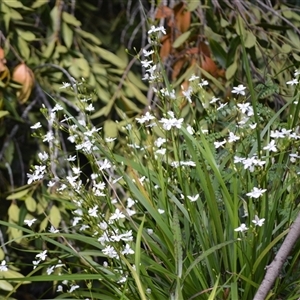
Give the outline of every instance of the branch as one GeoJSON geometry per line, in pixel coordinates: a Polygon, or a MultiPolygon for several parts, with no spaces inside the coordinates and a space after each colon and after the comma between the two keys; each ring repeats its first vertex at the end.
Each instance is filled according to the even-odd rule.
{"type": "Polygon", "coordinates": [[[265,300],[276,279],[277,278],[284,263],[287,257],[300,236],[300,214],[299,212],[297,218],[291,226],[289,232],[274,259],[271,264],[267,267],[267,271],[263,280],[258,290],[257,291],[253,300],[265,300]]]}

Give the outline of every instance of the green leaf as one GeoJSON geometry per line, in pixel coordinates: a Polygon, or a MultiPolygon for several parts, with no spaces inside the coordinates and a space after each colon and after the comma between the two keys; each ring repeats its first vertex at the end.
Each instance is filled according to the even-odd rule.
{"type": "Polygon", "coordinates": [[[135,253],[135,263],[137,276],[141,275],[140,274],[140,270],[141,254],[141,242],[143,230],[145,219],[145,215],[144,215],[140,226],[139,227],[137,234],[136,242],[135,253]]]}
{"type": "Polygon", "coordinates": [[[196,10],[200,5],[201,4],[200,0],[190,0],[188,1],[187,10],[191,12],[196,10]]]}
{"type": "Polygon", "coordinates": [[[61,215],[60,211],[56,205],[53,205],[50,210],[49,215],[50,223],[56,228],[58,228],[61,221],[61,215]]]}
{"type": "Polygon", "coordinates": [[[50,1],[48,0],[37,0],[32,4],[31,8],[35,9],[40,7],[48,3],[50,1]]]}
{"type": "Polygon", "coordinates": [[[138,98],[136,99],[142,103],[142,104],[147,105],[148,101],[147,97],[132,83],[128,80],[127,79],[126,83],[128,87],[136,98],[138,98]]]}
{"type": "Polygon", "coordinates": [[[17,223],[19,220],[19,212],[20,210],[18,206],[14,203],[12,203],[9,208],[8,211],[8,215],[10,220],[12,220],[12,221],[17,223]]]}
{"type": "Polygon", "coordinates": [[[292,47],[291,46],[287,44],[283,44],[281,47],[282,52],[285,53],[290,53],[292,51],[292,47]]]}
{"type": "Polygon", "coordinates": [[[25,31],[18,29],[17,28],[17,32],[20,37],[26,41],[33,41],[37,38],[36,37],[33,33],[29,31],[25,31]]]}
{"type": "Polygon", "coordinates": [[[234,60],[233,64],[232,64],[228,67],[226,71],[225,76],[227,80],[231,79],[235,74],[237,70],[237,62],[235,61],[234,60]]]}
{"type": "Polygon", "coordinates": [[[10,9],[9,18],[10,18],[14,20],[22,20],[23,18],[21,14],[16,10],[14,9],[10,9]]]}
{"type": "Polygon", "coordinates": [[[25,60],[28,60],[30,56],[30,50],[28,44],[24,39],[19,36],[18,37],[18,48],[20,53],[25,60]]]}
{"type": "Polygon", "coordinates": [[[177,48],[181,46],[189,37],[191,33],[191,31],[188,31],[182,34],[174,41],[173,46],[175,48],[177,48]]]}
{"type": "Polygon", "coordinates": [[[11,1],[13,0],[2,0],[3,2],[3,3],[12,8],[24,8],[24,4],[23,6],[22,2],[15,0],[11,1]]]}
{"type": "Polygon", "coordinates": [[[99,38],[92,34],[81,29],[77,28],[76,30],[76,34],[77,33],[84,38],[89,40],[93,42],[93,43],[97,45],[101,45],[101,42],[99,38]]]}
{"type": "MultiPolygon", "coordinates": [[[[0,290],[11,291],[13,290],[13,286],[8,282],[3,280],[4,281],[0,281],[0,290]]],[[[3,273],[2,271],[0,274],[1,277],[1,273],[3,273]]]]}
{"type": "Polygon", "coordinates": [[[209,41],[210,48],[213,54],[213,55],[221,66],[224,68],[226,68],[227,56],[227,54],[223,48],[220,43],[212,39],[209,41]]]}
{"type": "Polygon", "coordinates": [[[55,47],[56,42],[53,38],[51,41],[46,48],[47,49],[45,49],[42,51],[43,57],[47,59],[48,58],[50,58],[52,54],[55,47]]]}
{"type": "Polygon", "coordinates": [[[40,223],[40,227],[39,232],[45,231],[46,228],[48,224],[48,218],[46,218],[40,223]]]}
{"type": "Polygon", "coordinates": [[[21,199],[22,198],[26,195],[27,195],[30,190],[29,188],[28,188],[12,194],[7,197],[6,199],[9,200],[21,199]]]}
{"type": "Polygon", "coordinates": [[[111,52],[102,48],[98,47],[94,47],[95,52],[99,54],[101,58],[122,69],[124,69],[126,66],[126,62],[122,60],[117,56],[111,52]]]}
{"type": "Polygon", "coordinates": [[[20,243],[22,241],[22,237],[23,235],[22,230],[14,228],[9,228],[9,233],[11,234],[12,240],[13,238],[16,243],[20,243]]]}
{"type": "Polygon", "coordinates": [[[295,32],[291,30],[287,30],[286,32],[290,40],[290,41],[296,49],[299,49],[300,42],[300,38],[299,37],[295,32]]]}
{"type": "Polygon", "coordinates": [[[74,61],[78,68],[81,72],[81,77],[88,78],[90,74],[90,67],[88,61],[84,58],[77,58],[79,59],[75,59],[74,61]]]}
{"type": "Polygon", "coordinates": [[[26,207],[29,212],[35,212],[37,205],[37,204],[33,197],[31,196],[27,196],[25,199],[25,203],[26,207]]]}
{"type": "Polygon", "coordinates": [[[121,98],[126,108],[126,112],[129,113],[135,112],[139,113],[141,110],[142,109],[138,108],[136,104],[127,98],[123,95],[121,95],[121,98]]]}
{"type": "Polygon", "coordinates": [[[81,26],[81,22],[78,20],[72,15],[64,11],[63,13],[62,11],[62,17],[63,21],[67,23],[76,27],[77,27],[81,26]]]}
{"type": "Polygon", "coordinates": [[[247,31],[246,36],[245,43],[245,47],[247,48],[251,48],[255,46],[256,44],[256,37],[251,31],[247,31]]]}
{"type": "Polygon", "coordinates": [[[118,133],[118,127],[116,123],[114,121],[110,120],[106,120],[104,123],[103,129],[104,131],[104,136],[105,138],[112,137],[112,138],[117,137],[118,133]]]}
{"type": "Polygon", "coordinates": [[[61,20],[60,16],[60,12],[58,8],[58,6],[54,6],[50,13],[52,24],[52,28],[54,32],[55,33],[59,31],[60,29],[61,20]]]}
{"type": "Polygon", "coordinates": [[[9,112],[5,110],[0,110],[0,119],[10,114],[9,113],[9,112]]]}
{"type": "Polygon", "coordinates": [[[68,26],[66,22],[63,22],[62,25],[62,37],[67,48],[71,48],[73,41],[73,30],[68,26]]]}
{"type": "Polygon", "coordinates": [[[5,150],[4,155],[4,161],[6,161],[10,166],[13,160],[15,148],[13,139],[12,141],[11,139],[8,143],[8,145],[5,150]]]}
{"type": "Polygon", "coordinates": [[[2,249],[1,247],[0,249],[0,259],[1,261],[5,258],[5,254],[3,250],[2,249]]]}
{"type": "MultiPolygon", "coordinates": [[[[25,278],[24,275],[16,271],[8,269],[10,270],[6,271],[0,271],[0,278],[10,279],[11,281],[18,282],[18,279],[23,279],[25,278]]],[[[29,283],[29,281],[25,281],[22,283],[26,284],[24,283],[29,283]]]]}
{"type": "Polygon", "coordinates": [[[127,78],[138,88],[143,91],[148,91],[148,87],[142,82],[140,78],[135,75],[132,71],[129,71],[127,78]]]}

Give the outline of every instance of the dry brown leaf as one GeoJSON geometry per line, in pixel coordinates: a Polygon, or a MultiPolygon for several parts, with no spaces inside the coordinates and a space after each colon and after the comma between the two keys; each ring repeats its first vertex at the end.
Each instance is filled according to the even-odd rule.
{"type": "Polygon", "coordinates": [[[171,52],[172,48],[171,39],[170,41],[170,36],[169,34],[165,36],[161,39],[161,41],[162,45],[160,51],[160,57],[162,61],[165,61],[167,59],[171,52]]]}
{"type": "Polygon", "coordinates": [[[161,5],[163,6],[158,7],[155,18],[157,19],[166,18],[170,18],[173,14],[173,10],[170,8],[166,6],[161,5]]]}
{"type": "Polygon", "coordinates": [[[17,93],[17,96],[20,103],[23,104],[27,101],[31,93],[34,83],[34,75],[31,69],[27,67],[28,66],[24,63],[20,63],[22,64],[17,65],[14,70],[12,75],[12,79],[16,82],[23,86],[22,87],[17,93]]]}
{"type": "Polygon", "coordinates": [[[5,54],[3,49],[1,47],[0,50],[0,73],[5,71],[7,68],[5,64],[6,64],[5,54]]]}
{"type": "Polygon", "coordinates": [[[189,29],[191,21],[191,12],[186,9],[186,4],[182,2],[181,2],[174,7],[174,12],[176,24],[176,28],[182,33],[186,32],[189,29]]]}
{"type": "Polygon", "coordinates": [[[172,80],[175,80],[178,76],[183,67],[187,60],[187,58],[186,57],[182,57],[178,59],[173,65],[172,80]]]}

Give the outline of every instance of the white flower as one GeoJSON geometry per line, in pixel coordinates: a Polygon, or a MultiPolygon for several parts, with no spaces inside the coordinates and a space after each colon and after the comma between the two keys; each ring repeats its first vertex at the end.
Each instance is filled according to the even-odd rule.
{"type": "Polygon", "coordinates": [[[226,142],[225,138],[223,141],[219,142],[218,141],[214,142],[214,145],[216,149],[217,149],[226,143],[226,142]]]}
{"type": "Polygon", "coordinates": [[[290,81],[287,81],[286,84],[289,85],[296,85],[300,82],[295,78],[290,81]]]}
{"type": "Polygon", "coordinates": [[[62,82],[63,86],[59,88],[63,89],[67,88],[71,86],[71,84],[66,82],[62,82]]]}
{"type": "Polygon", "coordinates": [[[53,140],[54,140],[54,136],[52,131],[51,131],[47,132],[47,133],[44,137],[43,142],[48,142],[48,143],[53,140]]]}
{"type": "Polygon", "coordinates": [[[79,231],[83,231],[89,228],[91,226],[84,224],[80,227],[79,231]]]}
{"type": "Polygon", "coordinates": [[[250,103],[238,103],[237,105],[241,112],[244,114],[247,112],[250,106],[250,103]]]}
{"type": "Polygon", "coordinates": [[[166,148],[162,148],[157,150],[156,149],[155,154],[165,155],[166,151],[166,148]]]}
{"type": "Polygon", "coordinates": [[[173,127],[177,127],[179,130],[181,127],[184,119],[182,118],[179,119],[173,118],[170,119],[162,118],[159,122],[163,124],[163,128],[168,131],[169,130],[173,127]]]}
{"type": "Polygon", "coordinates": [[[236,141],[240,139],[240,137],[235,135],[233,132],[229,132],[228,142],[231,143],[236,141]]]}
{"type": "Polygon", "coordinates": [[[243,223],[240,225],[241,226],[233,230],[239,232],[243,232],[247,230],[248,230],[248,229],[244,223],[243,223]]]}
{"type": "Polygon", "coordinates": [[[102,251],[105,255],[111,258],[119,258],[119,256],[115,249],[111,246],[109,245],[105,247],[102,251]]]}
{"type": "Polygon", "coordinates": [[[298,77],[296,76],[300,75],[300,69],[296,69],[294,72],[294,77],[298,77]]]}
{"type": "Polygon", "coordinates": [[[152,235],[153,233],[153,229],[149,228],[146,229],[146,230],[149,235],[152,235]]]}
{"type": "Polygon", "coordinates": [[[159,32],[163,32],[161,33],[166,34],[166,30],[165,30],[164,26],[155,27],[153,24],[150,28],[150,30],[148,32],[149,36],[151,33],[159,32]]]}
{"type": "Polygon", "coordinates": [[[264,218],[260,219],[259,219],[257,215],[255,215],[255,219],[251,221],[256,225],[254,226],[258,226],[261,227],[264,223],[265,219],[264,218]]]}
{"type": "Polygon", "coordinates": [[[2,260],[0,267],[0,272],[4,272],[8,271],[8,266],[7,268],[6,261],[4,260],[2,260]]]}
{"type": "Polygon", "coordinates": [[[199,79],[199,76],[196,76],[194,73],[189,79],[189,81],[193,81],[199,79]]]}
{"type": "Polygon", "coordinates": [[[44,251],[36,255],[36,258],[38,258],[43,261],[47,258],[47,250],[44,250],[44,251]]]}
{"type": "Polygon", "coordinates": [[[217,110],[221,110],[223,108],[228,104],[226,103],[220,103],[219,108],[218,106],[217,110]]]}
{"type": "Polygon", "coordinates": [[[85,110],[91,112],[95,110],[94,106],[92,106],[94,105],[90,103],[86,108],[85,106],[85,110]]]}
{"type": "Polygon", "coordinates": [[[108,169],[112,167],[112,165],[106,158],[104,161],[100,161],[99,164],[100,166],[100,170],[103,170],[108,169]]]}
{"type": "Polygon", "coordinates": [[[186,129],[187,129],[187,132],[191,135],[195,134],[194,133],[194,128],[193,130],[192,126],[188,125],[186,129]]]}
{"type": "Polygon", "coordinates": [[[80,287],[79,285],[72,285],[69,291],[67,292],[70,293],[71,293],[80,287]]]}
{"type": "Polygon", "coordinates": [[[245,95],[245,91],[246,87],[241,84],[236,87],[233,87],[232,93],[234,93],[238,95],[240,94],[241,95],[245,95]]]}
{"type": "Polygon", "coordinates": [[[48,275],[51,275],[54,271],[54,267],[56,266],[50,266],[52,267],[48,267],[46,271],[48,275]]]}
{"type": "Polygon", "coordinates": [[[41,161],[45,161],[48,160],[49,156],[45,151],[42,153],[38,153],[38,156],[41,161]]]}
{"type": "Polygon", "coordinates": [[[56,292],[63,292],[63,288],[62,285],[58,285],[57,288],[56,292]]]}
{"type": "Polygon", "coordinates": [[[141,61],[142,66],[145,68],[147,68],[151,66],[153,62],[152,60],[147,61],[149,60],[143,60],[145,61],[141,61]]]}
{"type": "Polygon", "coordinates": [[[57,229],[52,225],[51,224],[51,228],[49,230],[50,233],[57,233],[60,231],[57,229]]]}
{"type": "Polygon", "coordinates": [[[187,196],[188,199],[192,202],[194,202],[198,200],[199,196],[199,194],[194,195],[196,196],[187,196]]]}
{"type": "Polygon", "coordinates": [[[140,118],[136,118],[137,122],[141,124],[143,124],[144,123],[152,120],[156,118],[147,111],[145,115],[140,118]]]}
{"type": "Polygon", "coordinates": [[[63,110],[63,107],[59,104],[57,103],[51,111],[53,112],[61,110],[63,110]]]}
{"type": "Polygon", "coordinates": [[[159,137],[154,143],[155,146],[159,148],[160,147],[166,142],[166,139],[164,138],[159,137]]]}
{"type": "Polygon", "coordinates": [[[35,261],[32,261],[33,266],[33,270],[36,269],[36,268],[41,261],[39,260],[35,261]]]}
{"type": "Polygon", "coordinates": [[[252,198],[258,198],[264,194],[262,193],[264,193],[268,190],[266,189],[262,189],[255,187],[254,187],[251,192],[247,193],[246,195],[252,198]]]}
{"type": "Polygon", "coordinates": [[[95,207],[89,209],[88,212],[89,215],[93,217],[98,217],[98,205],[93,206],[95,207]]]}
{"type": "Polygon", "coordinates": [[[143,49],[143,53],[145,57],[147,57],[153,54],[154,52],[154,50],[146,51],[148,50],[143,49]]]}
{"type": "Polygon", "coordinates": [[[164,214],[165,211],[162,209],[158,209],[158,213],[160,214],[164,214]]]}
{"type": "Polygon", "coordinates": [[[72,224],[73,227],[77,225],[79,221],[83,220],[82,219],[82,217],[74,217],[72,224]]]}
{"type": "Polygon", "coordinates": [[[29,128],[33,129],[37,129],[42,127],[41,123],[39,122],[38,122],[29,128]]]}
{"type": "Polygon", "coordinates": [[[120,280],[117,281],[117,283],[123,283],[127,281],[127,277],[129,277],[127,275],[122,277],[121,276],[120,280]]]}
{"type": "Polygon", "coordinates": [[[271,140],[271,141],[268,145],[263,148],[265,150],[273,152],[277,152],[277,149],[275,144],[275,140],[271,140]]]}
{"type": "Polygon", "coordinates": [[[197,84],[201,87],[206,86],[209,84],[207,80],[202,79],[201,82],[201,83],[197,84]]]}
{"type": "Polygon", "coordinates": [[[105,138],[105,141],[109,143],[110,142],[112,142],[116,140],[117,138],[116,138],[109,137],[105,138]]]}
{"type": "Polygon", "coordinates": [[[220,101],[220,98],[213,97],[210,102],[210,104],[216,103],[219,99],[220,101]]]}
{"type": "Polygon", "coordinates": [[[131,249],[129,244],[126,244],[126,245],[121,253],[124,255],[130,254],[134,254],[134,250],[131,249]]]}
{"type": "Polygon", "coordinates": [[[235,156],[234,157],[234,163],[239,163],[244,161],[245,159],[246,158],[235,156]]]}
{"type": "Polygon", "coordinates": [[[111,215],[109,219],[110,220],[118,220],[126,217],[125,216],[118,208],[117,208],[114,213],[114,214],[111,215]]]}
{"type": "Polygon", "coordinates": [[[35,219],[28,220],[24,220],[24,223],[30,227],[34,224],[33,223],[37,221],[37,219],[33,218],[35,219]]]}
{"type": "Polygon", "coordinates": [[[196,163],[192,161],[180,161],[179,164],[183,166],[188,166],[195,167],[196,165],[196,163]]]}
{"type": "MultiPolygon", "coordinates": [[[[190,103],[192,103],[191,94],[192,96],[193,89],[190,87],[186,90],[182,90],[182,93],[186,98],[189,102],[190,103]]],[[[183,89],[183,87],[181,88],[183,89]]]]}

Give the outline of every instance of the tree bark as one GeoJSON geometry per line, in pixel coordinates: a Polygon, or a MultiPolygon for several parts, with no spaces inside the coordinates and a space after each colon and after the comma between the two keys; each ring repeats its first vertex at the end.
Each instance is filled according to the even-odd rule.
{"type": "Polygon", "coordinates": [[[267,271],[264,278],[255,295],[253,300],[265,300],[268,294],[280,272],[283,265],[287,257],[300,236],[300,212],[291,227],[284,241],[274,259],[271,263],[267,268],[267,271]]]}

